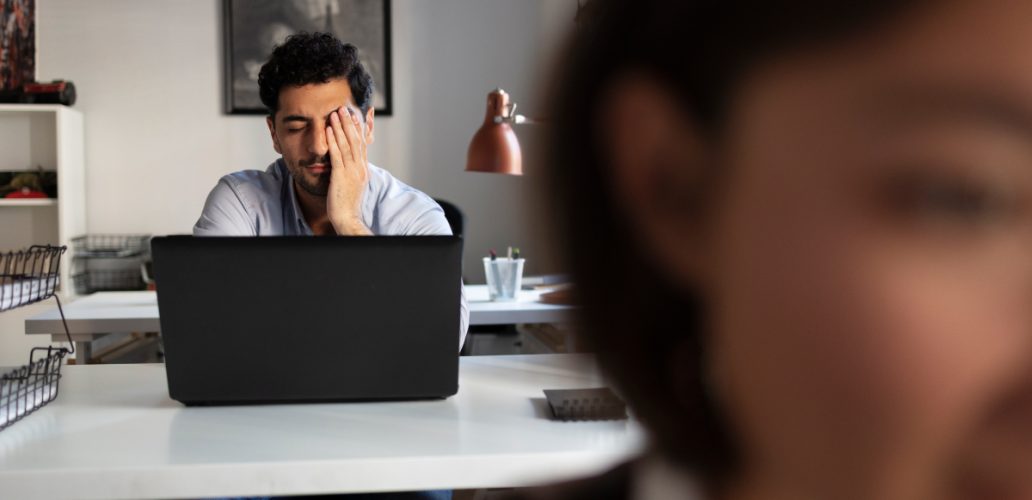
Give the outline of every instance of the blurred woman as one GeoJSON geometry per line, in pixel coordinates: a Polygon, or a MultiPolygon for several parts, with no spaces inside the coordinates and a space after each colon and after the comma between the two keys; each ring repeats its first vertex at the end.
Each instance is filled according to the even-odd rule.
{"type": "Polygon", "coordinates": [[[548,186],[566,263],[579,286],[584,339],[599,352],[599,362],[652,436],[652,452],[601,477],[539,492],[557,498],[868,499],[1032,499],[1032,2],[1016,0],[813,2],[801,1],[595,0],[584,13],[559,73],[550,115],[556,117],[548,186]]]}

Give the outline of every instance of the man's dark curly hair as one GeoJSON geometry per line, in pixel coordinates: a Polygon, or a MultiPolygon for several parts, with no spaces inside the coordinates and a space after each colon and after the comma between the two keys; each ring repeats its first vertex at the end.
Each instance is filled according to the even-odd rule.
{"type": "Polygon", "coordinates": [[[275,47],[269,59],[261,68],[258,79],[260,98],[272,117],[279,110],[279,93],[284,86],[301,86],[314,83],[326,83],[335,78],[346,78],[351,90],[355,105],[359,107],[364,117],[372,104],[373,96],[373,80],[360,61],[357,48],[351,44],[345,44],[331,34],[318,32],[314,33],[301,32],[290,36],[280,45],[275,47]]]}

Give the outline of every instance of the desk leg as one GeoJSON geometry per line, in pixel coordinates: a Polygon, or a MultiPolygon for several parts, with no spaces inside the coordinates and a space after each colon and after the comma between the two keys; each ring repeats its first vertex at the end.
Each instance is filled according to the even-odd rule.
{"type": "Polygon", "coordinates": [[[75,341],[75,350],[76,364],[83,365],[88,364],[90,359],[92,358],[92,341],[75,341]]]}

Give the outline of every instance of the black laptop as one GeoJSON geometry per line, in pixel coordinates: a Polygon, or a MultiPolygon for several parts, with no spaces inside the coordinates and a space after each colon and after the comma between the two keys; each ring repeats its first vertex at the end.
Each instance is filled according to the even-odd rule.
{"type": "Polygon", "coordinates": [[[169,236],[151,240],[170,397],[188,405],[418,399],[447,397],[457,393],[462,239],[452,236],[318,237],[211,237],[169,236]]]}

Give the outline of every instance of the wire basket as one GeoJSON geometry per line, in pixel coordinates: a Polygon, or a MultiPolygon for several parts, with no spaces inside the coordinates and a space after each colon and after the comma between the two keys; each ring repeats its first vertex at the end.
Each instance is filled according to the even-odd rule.
{"type": "Polygon", "coordinates": [[[33,349],[33,355],[38,351],[46,351],[46,356],[34,361],[30,355],[30,363],[0,375],[0,431],[28,415],[56,398],[58,391],[61,367],[64,356],[73,352],[64,348],[47,347],[33,349]]]}
{"type": "Polygon", "coordinates": [[[60,347],[38,347],[31,350],[28,364],[0,374],[0,430],[4,429],[56,398],[61,367],[64,356],[75,353],[59,296],[55,293],[59,282],[60,259],[67,247],[33,246],[27,250],[0,254],[0,312],[51,298],[56,300],[71,349],[60,347]],[[44,354],[38,360],[37,354],[44,354]]]}
{"type": "Polygon", "coordinates": [[[102,258],[118,258],[143,255],[149,252],[149,243],[150,235],[126,235],[104,234],[91,234],[72,238],[73,257],[102,258]]]}
{"type": "Polygon", "coordinates": [[[66,247],[42,246],[32,246],[27,250],[14,252],[0,253],[0,312],[44,300],[54,295],[59,283],[59,267],[61,255],[66,251],[66,247]]]}
{"type": "Polygon", "coordinates": [[[90,234],[73,238],[72,281],[77,294],[89,294],[99,291],[143,290],[146,286],[140,267],[149,259],[149,235],[90,234]]]}
{"type": "Polygon", "coordinates": [[[85,295],[100,291],[127,291],[144,289],[146,285],[138,264],[129,269],[117,270],[88,270],[75,275],[72,278],[77,293],[85,295]]]}

